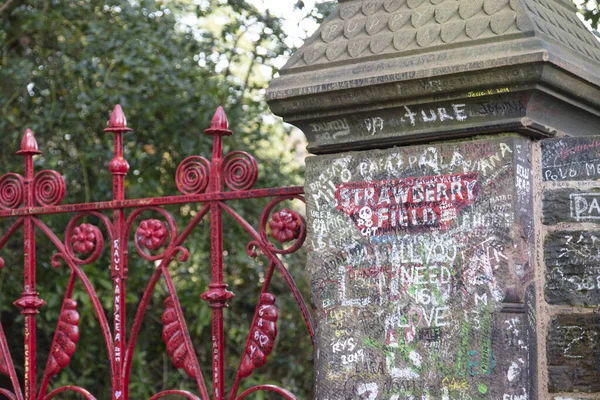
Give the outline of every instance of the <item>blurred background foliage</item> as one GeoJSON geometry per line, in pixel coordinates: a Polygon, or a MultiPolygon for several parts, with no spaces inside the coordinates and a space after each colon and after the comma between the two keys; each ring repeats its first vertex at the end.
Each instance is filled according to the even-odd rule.
{"type": "MultiPolygon", "coordinates": [[[[294,51],[282,26],[283,20],[266,11],[260,11],[247,0],[9,0],[0,5],[0,161],[3,172],[22,172],[20,159],[14,155],[26,126],[34,130],[43,155],[36,159],[36,169],[58,169],[66,178],[69,203],[110,200],[112,179],[106,167],[112,156],[112,137],[102,132],[114,104],[122,104],[133,132],[125,136],[125,154],[131,166],[127,182],[127,198],[175,195],[174,173],[179,162],[191,154],[210,156],[211,139],[203,134],[218,104],[225,106],[234,135],[224,140],[225,150],[245,150],[255,155],[260,167],[259,187],[302,184],[302,139],[270,114],[265,102],[265,88],[277,70],[277,61],[294,51]]],[[[312,349],[300,315],[282,279],[273,282],[271,291],[278,296],[280,334],[274,352],[265,366],[246,379],[242,389],[260,383],[274,383],[293,391],[300,399],[312,398],[312,349]]],[[[237,295],[226,312],[227,387],[232,385],[267,264],[263,258],[254,260],[247,257],[244,246],[250,239],[232,220],[225,218],[226,280],[237,295]]],[[[210,281],[208,228],[202,224],[186,242],[192,257],[185,263],[175,263],[170,266],[205,378],[210,382],[210,310],[199,297],[210,281]]],[[[133,360],[130,393],[131,399],[143,399],[169,387],[197,391],[189,377],[173,368],[161,337],[161,318],[166,291],[160,284],[149,306],[133,360]]],[[[99,399],[110,399],[108,358],[90,302],[79,284],[74,297],[79,302],[81,338],[71,364],[52,380],[50,389],[70,383],[87,388],[99,399]]],[[[22,318],[12,303],[22,292],[22,242],[17,235],[2,252],[7,265],[0,273],[0,317],[22,382],[23,375],[22,318]]],[[[66,268],[53,269],[49,263],[54,250],[46,239],[38,235],[38,290],[47,304],[39,314],[39,372],[43,369],[68,277],[66,268]]],[[[131,254],[127,313],[131,322],[153,265],[131,254]]],[[[106,249],[102,259],[83,268],[93,283],[110,319],[112,285],[108,269],[109,261],[106,249]]],[[[307,300],[309,283],[303,273],[303,252],[285,260],[307,300]]],[[[246,201],[231,204],[256,227],[265,201],[246,201]]],[[[575,1],[585,19],[597,30],[600,16],[597,1],[575,1]]],[[[332,2],[310,7],[300,0],[294,6],[306,12],[306,17],[320,22],[332,8],[332,2]]],[[[197,211],[198,205],[166,207],[177,219],[181,230],[197,211]]],[[[67,216],[42,217],[60,237],[68,221],[67,216]]],[[[258,391],[253,399],[270,398],[258,391]]],[[[0,378],[1,387],[9,387],[9,382],[0,378]]],[[[11,221],[5,220],[1,227],[3,232],[11,221]]]]}
{"type": "MultiPolygon", "coordinates": [[[[224,140],[224,151],[245,150],[256,156],[260,170],[258,187],[302,185],[302,161],[296,150],[304,146],[300,136],[271,115],[265,103],[265,88],[277,69],[274,60],[290,54],[281,20],[243,0],[160,1],[150,0],[13,0],[0,7],[0,163],[2,170],[22,173],[22,160],[14,155],[26,127],[33,129],[43,154],[35,159],[36,169],[55,169],[64,175],[69,193],[64,203],[111,200],[111,177],[106,168],[112,157],[112,136],[102,131],[115,103],[121,104],[134,131],[125,135],[125,156],[131,167],[126,182],[127,198],[177,195],[174,179],[177,164],[192,153],[210,158],[212,139],[203,134],[218,104],[225,107],[234,135],[224,140]]],[[[225,314],[228,388],[238,366],[264,275],[268,265],[263,258],[249,259],[244,248],[251,239],[231,218],[224,218],[226,281],[236,295],[225,314]]],[[[278,384],[304,399],[312,396],[312,349],[301,316],[284,282],[277,273],[272,285],[280,312],[278,341],[268,363],[244,381],[242,389],[260,383],[278,384]]],[[[192,256],[186,263],[173,263],[170,267],[207,384],[211,378],[210,309],[200,298],[210,280],[208,227],[203,223],[185,243],[192,256]]],[[[146,399],[166,388],[188,389],[197,394],[193,381],[173,367],[163,344],[161,318],[166,291],[161,282],[149,306],[133,360],[130,399],[146,399]]],[[[111,399],[106,351],[91,305],[79,283],[74,297],[79,303],[81,337],[70,365],[51,381],[50,389],[71,383],[86,388],[99,399],[111,399]]],[[[22,237],[20,233],[1,251],[7,265],[0,273],[0,316],[21,381],[23,377],[22,317],[12,303],[23,289],[22,258],[22,237]]],[[[47,304],[39,314],[38,371],[42,372],[68,277],[67,267],[53,269],[49,263],[54,250],[47,239],[38,234],[38,291],[47,304]]],[[[127,313],[130,325],[154,264],[144,261],[132,250],[130,256],[127,313]]],[[[106,248],[101,259],[83,268],[99,294],[110,322],[112,310],[108,252],[106,248]]],[[[231,203],[256,228],[266,200],[231,203]]],[[[304,273],[303,253],[286,258],[286,262],[307,299],[308,283],[304,273]]],[[[176,217],[181,231],[200,208],[193,204],[166,208],[176,217]]],[[[61,239],[69,216],[42,217],[61,239]]],[[[308,18],[322,18],[323,14],[310,10],[308,18]]],[[[251,399],[271,398],[259,391],[251,399]]],[[[1,387],[11,387],[7,380],[0,380],[1,387]]],[[[4,232],[11,221],[6,220],[1,227],[4,232]]],[[[144,217],[158,217],[148,212],[144,217]]]]}
{"type": "Polygon", "coordinates": [[[600,3],[596,0],[572,0],[574,4],[578,7],[579,11],[583,18],[596,36],[600,38],[599,26],[600,22],[600,3]]]}

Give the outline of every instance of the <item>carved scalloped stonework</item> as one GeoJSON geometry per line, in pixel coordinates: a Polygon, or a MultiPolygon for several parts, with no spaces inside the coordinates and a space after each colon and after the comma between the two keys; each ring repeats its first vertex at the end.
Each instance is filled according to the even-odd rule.
{"type": "Polygon", "coordinates": [[[420,51],[440,46],[486,40],[532,31],[542,34],[593,60],[600,61],[600,44],[578,19],[573,8],[569,8],[562,0],[355,0],[342,3],[331,18],[327,20],[300,51],[304,56],[291,59],[286,68],[290,68],[362,58],[383,54],[420,51]]]}

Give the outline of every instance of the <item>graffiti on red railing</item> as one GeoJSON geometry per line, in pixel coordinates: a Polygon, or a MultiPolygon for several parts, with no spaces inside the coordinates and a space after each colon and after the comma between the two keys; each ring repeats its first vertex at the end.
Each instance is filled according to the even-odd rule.
{"type": "Polygon", "coordinates": [[[266,358],[272,351],[277,334],[277,325],[278,311],[274,304],[275,302],[275,296],[269,293],[263,293],[260,300],[257,314],[252,325],[249,337],[249,346],[246,347],[240,368],[240,376],[243,378],[250,376],[255,369],[263,366],[266,362],[266,358]]]}
{"type": "MultiPolygon", "coordinates": [[[[224,111],[219,107],[206,134],[213,136],[212,159],[194,155],[183,160],[176,170],[175,183],[181,195],[139,199],[125,199],[125,177],[130,167],[123,154],[123,135],[130,131],[121,107],[116,105],[105,131],[114,135],[114,156],[108,167],[113,179],[113,200],[108,202],[61,205],[66,193],[65,181],[58,172],[45,170],[34,173],[33,157],[40,153],[33,131],[26,130],[18,154],[24,157],[24,174],[8,173],[0,177],[0,218],[14,218],[14,223],[0,238],[0,249],[23,228],[24,289],[21,297],[14,302],[24,315],[24,383],[20,384],[1,324],[0,329],[0,374],[8,376],[13,387],[0,389],[1,394],[12,400],[48,400],[70,391],[89,399],[95,399],[93,394],[78,386],[61,386],[49,391],[51,379],[67,367],[76,350],[80,335],[79,316],[73,294],[77,281],[82,285],[91,302],[100,326],[108,355],[113,400],[128,400],[132,358],[145,312],[159,280],[164,279],[168,293],[164,303],[162,335],[167,352],[176,368],[181,368],[197,383],[197,394],[181,390],[166,390],[152,396],[150,400],[177,394],[188,399],[240,400],[257,391],[275,392],[289,399],[297,399],[290,391],[271,385],[257,385],[238,394],[242,380],[264,365],[273,348],[277,332],[278,311],[275,305],[275,296],[268,292],[274,272],[281,273],[299,308],[312,341],[314,335],[311,317],[305,302],[279,256],[297,251],[303,244],[306,233],[304,220],[296,211],[278,207],[285,201],[304,201],[302,187],[252,189],[258,178],[258,166],[253,157],[246,152],[234,151],[222,156],[222,138],[231,134],[224,111]],[[263,253],[269,264],[234,383],[227,396],[225,390],[225,343],[223,310],[234,295],[223,280],[223,213],[231,216],[251,237],[246,250],[251,258],[263,253]],[[211,230],[211,282],[200,296],[212,310],[211,360],[212,364],[212,395],[209,395],[168,265],[173,261],[185,262],[189,255],[184,242],[207,215],[211,230]],[[36,289],[36,231],[41,232],[56,248],[51,264],[57,268],[64,264],[70,270],[70,278],[64,296],[46,365],[39,388],[36,367],[38,358],[36,340],[38,333],[36,322],[38,310],[46,304],[36,289]],[[133,245],[139,256],[157,266],[150,277],[134,317],[131,328],[127,333],[126,288],[129,251],[126,246],[133,234],[133,245]],[[105,248],[105,242],[111,253],[110,276],[112,280],[112,327],[94,287],[81,267],[97,261],[105,248]],[[226,203],[230,200],[273,197],[262,213],[257,230],[226,203]],[[185,203],[201,203],[200,210],[180,233],[175,218],[161,206],[185,203]],[[66,227],[63,241],[42,221],[45,214],[75,213],[66,227]],[[146,211],[157,213],[160,218],[140,219],[146,211]],[[85,222],[90,215],[99,221],[98,226],[85,222]],[[269,229],[272,237],[279,245],[269,240],[269,229]]],[[[5,261],[0,257],[0,270],[5,261]]]]}

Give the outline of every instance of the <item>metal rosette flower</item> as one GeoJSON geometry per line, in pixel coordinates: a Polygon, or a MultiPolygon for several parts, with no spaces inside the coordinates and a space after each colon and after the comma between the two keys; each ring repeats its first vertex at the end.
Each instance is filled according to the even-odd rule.
{"type": "Polygon", "coordinates": [[[179,191],[187,195],[203,193],[208,185],[210,178],[210,163],[206,158],[198,156],[190,156],[180,163],[176,171],[176,185],[179,191]]]}
{"type": "Polygon", "coordinates": [[[274,213],[273,214],[269,226],[271,229],[271,236],[281,243],[289,242],[299,238],[302,222],[301,217],[297,212],[284,208],[279,211],[274,213]]]}
{"type": "Polygon", "coordinates": [[[19,207],[22,205],[24,198],[24,180],[22,176],[14,173],[7,173],[0,178],[0,208],[7,209],[14,209],[19,207]]]}
{"type": "Polygon", "coordinates": [[[50,206],[59,204],[64,199],[66,192],[66,186],[63,177],[55,171],[49,170],[44,170],[37,173],[34,179],[34,195],[37,204],[41,206],[50,206]]]}
{"type": "Polygon", "coordinates": [[[157,250],[165,244],[168,236],[168,231],[164,223],[155,219],[148,219],[141,222],[136,232],[135,239],[140,246],[150,250],[157,250]]]}
{"type": "Polygon", "coordinates": [[[152,261],[160,260],[174,251],[181,251],[179,259],[184,262],[189,255],[186,249],[179,246],[174,246],[174,241],[178,234],[177,226],[173,217],[166,211],[158,207],[150,207],[143,209],[138,209],[129,216],[125,224],[128,235],[131,230],[134,223],[143,212],[152,211],[159,213],[162,217],[161,219],[151,218],[143,219],[138,226],[135,232],[134,241],[135,246],[138,252],[145,260],[152,261]]]}
{"type": "MultiPolygon", "coordinates": [[[[80,265],[84,265],[89,264],[97,260],[102,252],[104,244],[103,234],[98,227],[89,223],[78,223],[87,214],[79,214],[70,221],[67,227],[65,235],[65,246],[68,256],[80,265]]],[[[92,213],[92,215],[100,217],[110,230],[110,221],[100,214],[96,213],[92,213]]]]}
{"type": "MultiPolygon", "coordinates": [[[[277,254],[290,254],[298,250],[304,243],[306,236],[306,225],[304,219],[298,212],[283,208],[276,212],[273,212],[282,202],[292,200],[299,200],[304,202],[304,197],[297,195],[277,198],[271,201],[267,206],[263,212],[260,219],[259,231],[262,242],[271,251],[277,254]],[[267,223],[271,232],[271,237],[281,244],[288,243],[288,247],[276,247],[269,239],[267,232],[267,223]]],[[[256,248],[261,246],[255,242],[250,242],[247,247],[247,254],[252,257],[256,256],[256,248]]]]}
{"type": "Polygon", "coordinates": [[[74,229],[73,234],[71,240],[73,247],[74,252],[78,254],[86,254],[91,252],[95,247],[96,238],[95,237],[94,226],[89,224],[84,223],[74,229]]]}
{"type": "Polygon", "coordinates": [[[258,178],[258,167],[254,157],[247,153],[242,151],[233,151],[226,155],[223,161],[224,183],[231,191],[240,191],[250,189],[256,182],[258,178]]]}

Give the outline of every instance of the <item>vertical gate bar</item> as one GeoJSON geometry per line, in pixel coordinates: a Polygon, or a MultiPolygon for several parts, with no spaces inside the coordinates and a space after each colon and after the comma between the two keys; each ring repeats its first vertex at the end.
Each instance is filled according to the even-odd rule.
{"type": "MultiPolygon", "coordinates": [[[[213,346],[212,350],[213,370],[213,396],[214,400],[220,400],[224,398],[224,337],[223,308],[227,305],[216,301],[211,303],[212,311],[212,340],[213,346]]],[[[212,203],[211,208],[211,282],[210,289],[221,290],[225,289],[222,279],[222,220],[221,210],[218,203],[212,203]]]]}
{"type": "MultiPolygon", "coordinates": [[[[36,395],[36,362],[37,358],[36,337],[37,330],[36,325],[36,316],[45,302],[39,298],[36,289],[36,269],[35,232],[33,216],[26,216],[24,222],[24,291],[21,298],[14,303],[21,311],[25,318],[24,325],[24,399],[33,400],[36,395]]],[[[35,206],[33,155],[41,154],[31,130],[27,129],[22,140],[20,149],[16,154],[24,156],[24,207],[31,207],[35,206]]]]}
{"type": "MultiPolygon", "coordinates": [[[[124,208],[114,208],[113,213],[114,240],[111,244],[111,277],[113,281],[113,331],[114,353],[114,372],[112,394],[112,400],[128,400],[128,382],[123,382],[123,363],[122,359],[125,355],[126,349],[126,282],[127,278],[126,263],[126,250],[127,240],[123,237],[124,217],[124,208]]],[[[114,133],[114,157],[109,164],[109,170],[113,177],[113,200],[118,201],[124,200],[124,182],[129,166],[123,155],[123,133],[132,130],[126,126],[127,122],[120,105],[116,105],[112,113],[108,126],[104,131],[114,133]]]]}
{"type": "MultiPolygon", "coordinates": [[[[36,376],[37,372],[36,365],[37,354],[36,341],[36,319],[35,312],[30,312],[26,306],[21,312],[25,315],[24,338],[25,342],[24,347],[24,369],[25,397],[27,400],[35,398],[36,390],[36,376]]],[[[31,217],[26,217],[24,224],[24,291],[22,295],[24,299],[31,295],[36,290],[35,277],[35,232],[31,217]]]]}
{"type": "MultiPolygon", "coordinates": [[[[203,293],[201,297],[208,302],[212,310],[212,360],[213,382],[213,400],[221,400],[225,399],[224,388],[224,335],[223,308],[227,307],[227,301],[235,295],[226,289],[227,285],[223,283],[223,247],[222,224],[222,212],[219,202],[215,201],[210,203],[211,245],[211,283],[207,292],[203,293]]],[[[222,136],[233,134],[228,128],[228,123],[223,108],[219,106],[212,120],[211,127],[204,132],[213,136],[213,144],[208,193],[222,192],[224,188],[222,172],[222,136]]]]}

